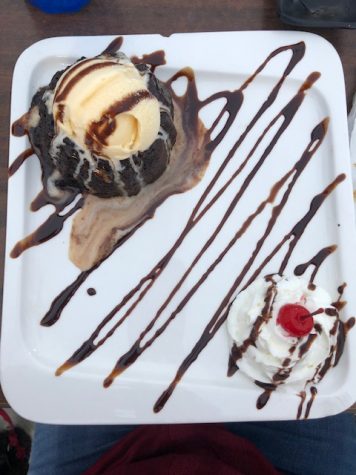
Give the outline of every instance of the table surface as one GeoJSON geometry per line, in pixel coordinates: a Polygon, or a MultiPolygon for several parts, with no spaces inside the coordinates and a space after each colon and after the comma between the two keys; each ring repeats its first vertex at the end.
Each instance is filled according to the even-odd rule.
{"type": "MultiPolygon", "coordinates": [[[[93,0],[84,10],[74,15],[47,15],[30,6],[23,0],[1,0],[0,30],[1,59],[0,78],[0,244],[0,266],[3,270],[6,217],[7,177],[10,98],[12,71],[17,58],[23,50],[38,40],[53,36],[76,35],[117,35],[147,33],[158,33],[167,35],[178,32],[222,31],[241,30],[280,30],[291,29],[280,21],[277,15],[277,0],[115,0],[93,0]]],[[[350,107],[353,94],[356,90],[356,30],[349,30],[307,29],[324,37],[332,43],[340,55],[344,69],[348,107],[350,107]]],[[[3,273],[0,271],[0,299],[2,299],[3,273]]],[[[7,404],[0,390],[0,406],[7,404]]]]}

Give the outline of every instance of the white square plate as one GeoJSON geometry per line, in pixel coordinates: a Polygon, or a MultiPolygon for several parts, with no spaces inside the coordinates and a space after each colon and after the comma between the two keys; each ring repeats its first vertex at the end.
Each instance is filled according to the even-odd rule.
{"type": "MultiPolygon", "coordinates": [[[[151,408],[174,376],[179,365],[192,348],[232,283],[250,255],[270,216],[270,206],[260,215],[161,337],[107,390],[102,383],[120,355],[127,351],[154,314],[160,303],[187,268],[221,217],[234,191],[231,187],[183,243],[148,296],[119,330],[92,356],[60,377],[55,377],[54,372],[90,334],[106,314],[168,250],[183,227],[193,207],[226,154],[280,78],[290,58],[288,51],[272,60],[245,92],[245,101],[230,132],[214,153],[204,179],[192,190],[169,198],[156,212],[154,219],[148,222],[89,277],[66,307],[60,320],[50,328],[41,327],[39,323],[54,297],[80,273],[67,258],[70,227],[68,220],[62,233],[47,243],[29,250],[14,261],[8,255],[16,242],[41,224],[50,211],[47,206],[36,213],[29,212],[29,204],[41,188],[39,162],[34,156],[9,180],[5,285],[2,326],[1,375],[5,395],[16,412],[29,419],[49,423],[148,423],[295,419],[300,398],[292,391],[275,391],[264,410],[256,410],[256,400],[261,390],[241,374],[226,378],[229,343],[224,325],[187,372],[163,410],[156,415],[151,408]],[[88,287],[94,287],[98,293],[91,298],[86,291],[88,287]]],[[[286,273],[292,273],[296,265],[309,259],[324,246],[335,244],[339,247],[322,266],[316,280],[336,298],[336,289],[344,280],[348,284],[345,294],[347,305],[341,314],[344,321],[356,312],[355,257],[355,236],[343,73],[338,55],[330,44],[318,36],[301,32],[229,32],[225,33],[179,34],[166,38],[156,35],[124,36],[123,51],[131,57],[164,48],[168,64],[157,69],[159,78],[167,79],[184,66],[191,66],[196,74],[199,96],[204,98],[217,91],[238,89],[271,52],[281,46],[302,41],[307,45],[305,55],[286,79],[275,102],[261,118],[236,153],[223,175],[227,178],[245,157],[266,125],[293,96],[310,73],[319,70],[321,77],[306,95],[304,102],[212,246],[177,294],[168,311],[173,309],[235,233],[237,228],[265,197],[274,182],[297,161],[310,139],[311,130],[325,117],[330,117],[329,129],[324,141],[300,178],[275,227],[266,240],[246,279],[271,251],[277,242],[309,209],[310,201],[342,172],[347,177],[324,203],[306,230],[289,263],[286,273]]],[[[39,86],[47,84],[54,73],[79,57],[98,55],[114,37],[53,38],[38,42],[26,50],[17,61],[13,79],[11,122],[28,110],[32,96],[39,86]]],[[[351,366],[356,350],[356,331],[351,331],[340,364],[329,372],[318,388],[319,392],[310,417],[321,417],[343,411],[355,401],[356,375],[351,366]]],[[[28,146],[27,139],[11,137],[9,164],[28,146]]],[[[204,110],[201,117],[209,125],[218,109],[216,104],[204,110]]],[[[277,271],[283,251],[265,267],[265,273],[277,271]]],[[[235,182],[237,187],[251,169],[250,164],[235,182]]],[[[260,156],[264,141],[251,160],[252,165],[260,156]]],[[[170,312],[165,312],[159,322],[166,320],[170,312]]]]}

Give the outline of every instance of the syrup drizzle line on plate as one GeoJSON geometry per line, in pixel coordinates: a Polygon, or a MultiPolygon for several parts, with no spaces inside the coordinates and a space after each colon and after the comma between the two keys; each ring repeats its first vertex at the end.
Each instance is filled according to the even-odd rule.
{"type": "Polygon", "coordinates": [[[311,386],[310,389],[310,393],[311,395],[306,407],[305,416],[304,414],[304,419],[307,419],[310,413],[311,408],[317,394],[317,389],[315,386],[311,386]]]}
{"type": "Polygon", "coordinates": [[[8,177],[10,177],[15,174],[17,170],[21,167],[25,160],[34,154],[34,151],[32,147],[30,147],[20,154],[18,156],[12,163],[10,167],[8,169],[8,177]]]}
{"type": "Polygon", "coordinates": [[[314,256],[308,261],[304,263],[299,265],[295,268],[294,273],[296,276],[300,276],[304,274],[308,267],[314,266],[314,269],[309,280],[309,289],[311,290],[315,289],[314,280],[319,269],[322,264],[329,255],[333,253],[337,249],[337,245],[331,245],[326,247],[322,249],[314,256]]]}
{"type": "Polygon", "coordinates": [[[114,55],[118,51],[121,49],[124,39],[122,36],[117,36],[119,37],[114,38],[104,50],[102,53],[102,55],[114,55]]]}
{"type": "MultiPolygon", "coordinates": [[[[178,369],[175,376],[170,384],[157,400],[154,406],[154,411],[159,412],[164,407],[177,385],[193,362],[197,359],[199,355],[215,335],[225,321],[229,312],[235,293],[245,274],[251,266],[254,260],[255,251],[247,262],[243,270],[237,277],[224,299],[204,330],[201,336],[191,351],[184,360],[178,369]]],[[[287,264],[292,252],[302,235],[307,226],[330,193],[345,179],[345,175],[341,174],[320,193],[315,196],[310,203],[310,207],[306,214],[296,224],[289,233],[285,235],[254,273],[252,281],[259,275],[265,266],[290,239],[290,241],[288,249],[280,269],[283,274],[284,268],[287,264]]]]}
{"type": "Polygon", "coordinates": [[[11,134],[17,137],[21,137],[27,135],[28,130],[29,112],[24,113],[20,118],[13,122],[12,126],[11,127],[11,134]]]}
{"type": "Polygon", "coordinates": [[[300,419],[302,415],[303,408],[306,397],[306,391],[304,390],[299,393],[299,398],[300,396],[301,400],[298,407],[297,414],[297,419],[300,419]]]}
{"type": "MultiPolygon", "coordinates": [[[[303,418],[306,419],[309,417],[310,411],[317,394],[317,389],[315,386],[311,386],[310,389],[310,397],[306,407],[305,413],[303,418]]],[[[299,394],[299,398],[300,396],[301,400],[298,407],[297,415],[297,419],[301,419],[303,411],[304,404],[306,400],[307,395],[305,390],[300,393],[299,394]]]]}
{"type": "MultiPolygon", "coordinates": [[[[185,76],[188,80],[188,87],[186,95],[189,100],[191,113],[202,108],[206,105],[222,97],[226,98],[226,103],[209,131],[210,135],[214,131],[224,114],[228,112],[228,118],[222,130],[208,146],[212,152],[216,148],[231,126],[243,101],[243,91],[276,55],[291,49],[292,55],[280,79],[233,147],[204,191],[193,210],[184,229],[174,245],[174,251],[170,250],[154,268],[155,272],[149,272],[128,295],[124,297],[123,301],[127,302],[149,281],[146,292],[168,264],[175,251],[181,244],[187,235],[205,213],[220,197],[231,183],[232,179],[227,182],[210,200],[203,210],[201,209],[208,195],[215,185],[223,171],[252,128],[267,109],[274,103],[279,91],[288,75],[302,58],[305,52],[304,42],[279,48],[270,54],[267,58],[245,82],[237,91],[228,91],[217,93],[203,101],[199,101],[196,86],[190,71],[184,70],[177,73],[167,82],[168,87],[180,77],[185,76]]],[[[79,275],[75,281],[67,287],[56,298],[41,323],[48,327],[57,321],[69,300],[75,293],[93,269],[79,275]]],[[[318,78],[320,74],[316,72],[311,74],[300,90],[300,95],[310,87],[318,78]]],[[[247,163],[246,159],[237,170],[236,176],[241,172],[247,163]]],[[[182,101],[183,97],[177,97],[172,89],[172,93],[177,101],[182,101]]],[[[116,308],[116,313],[124,306],[119,304],[116,308]]]]}
{"type": "Polygon", "coordinates": [[[150,66],[151,71],[154,72],[157,67],[161,66],[166,64],[165,53],[163,50],[158,50],[154,52],[149,54],[144,54],[140,57],[135,56],[131,57],[131,61],[135,64],[149,64],[150,66]]]}
{"type": "Polygon", "coordinates": [[[63,215],[56,213],[51,214],[45,221],[45,222],[36,229],[36,231],[27,236],[16,244],[9,255],[13,258],[19,257],[24,250],[36,245],[38,245],[57,235],[63,228],[65,221],[75,213],[79,209],[82,207],[84,200],[83,196],[77,202],[68,212],[63,215]]]}
{"type": "Polygon", "coordinates": [[[266,405],[269,400],[272,393],[276,390],[277,386],[277,385],[270,383],[266,383],[256,380],[255,381],[256,385],[264,390],[257,399],[256,404],[257,409],[262,409],[266,405]]]}

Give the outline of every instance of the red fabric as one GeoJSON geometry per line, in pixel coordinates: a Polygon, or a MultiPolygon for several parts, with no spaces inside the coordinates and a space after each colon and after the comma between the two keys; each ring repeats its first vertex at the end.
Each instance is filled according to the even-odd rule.
{"type": "Polygon", "coordinates": [[[279,474],[257,449],[254,445],[245,439],[236,436],[229,432],[219,425],[168,425],[166,426],[148,426],[136,429],[122,439],[97,461],[95,465],[86,471],[84,475],[188,475],[275,475],[279,474]]]}

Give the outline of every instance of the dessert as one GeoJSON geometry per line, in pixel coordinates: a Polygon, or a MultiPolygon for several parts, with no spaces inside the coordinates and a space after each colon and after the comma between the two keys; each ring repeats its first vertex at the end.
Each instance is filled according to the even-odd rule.
{"type": "MultiPolygon", "coordinates": [[[[230,309],[227,321],[228,332],[233,342],[230,354],[228,375],[232,376],[238,369],[252,379],[257,385],[265,390],[257,401],[257,408],[261,409],[267,402],[272,392],[280,386],[303,390],[309,385],[318,383],[325,375],[329,367],[336,366],[341,355],[347,330],[354,325],[354,318],[346,324],[341,322],[338,309],[342,307],[340,300],[344,286],[339,288],[340,296],[338,301],[334,302],[326,290],[302,278],[273,275],[263,278],[259,278],[238,294],[230,309]]],[[[306,392],[302,391],[302,403],[298,411],[299,419],[306,392]]],[[[310,406],[317,392],[313,385],[311,391],[312,397],[310,406]]]]}
{"type": "Polygon", "coordinates": [[[20,155],[9,168],[11,177],[33,152],[40,158],[43,188],[31,204],[31,210],[35,211],[48,204],[54,205],[56,210],[39,228],[16,244],[11,252],[11,257],[17,258],[27,249],[51,239],[61,231],[66,220],[74,214],[69,250],[69,258],[79,269],[86,271],[98,265],[137,230],[146,220],[152,218],[157,207],[171,195],[184,192],[196,185],[204,175],[212,150],[206,149],[210,136],[198,116],[200,105],[198,100],[193,71],[188,68],[178,73],[177,78],[184,76],[188,81],[186,93],[177,97],[171,86],[171,80],[165,83],[159,80],[154,73],[156,67],[165,63],[164,51],[159,51],[130,59],[121,52],[122,38],[118,37],[100,54],[93,58],[82,58],[66,69],[55,74],[48,86],[40,88],[33,97],[30,110],[12,125],[12,131],[15,136],[28,135],[32,147],[20,155]],[[65,214],[59,214],[76,199],[78,194],[82,195],[65,214]]]}
{"type": "Polygon", "coordinates": [[[227,322],[229,334],[233,341],[231,356],[230,375],[237,367],[250,378],[264,383],[281,384],[304,383],[318,379],[318,371],[329,355],[332,348],[336,347],[337,332],[339,323],[339,315],[329,294],[320,286],[310,287],[308,281],[297,277],[283,277],[273,276],[268,278],[259,278],[244,290],[238,294],[230,310],[227,322]]]}
{"type": "Polygon", "coordinates": [[[83,58],[65,70],[56,73],[48,86],[41,88],[32,99],[28,132],[31,143],[42,164],[46,189],[51,197],[60,199],[65,190],[75,190],[103,197],[137,195],[146,185],[155,181],[167,168],[172,148],[176,140],[176,131],[173,121],[174,111],[170,93],[163,83],[158,80],[146,64],[133,64],[122,52],[114,53],[105,52],[94,58],[83,58]]]}

